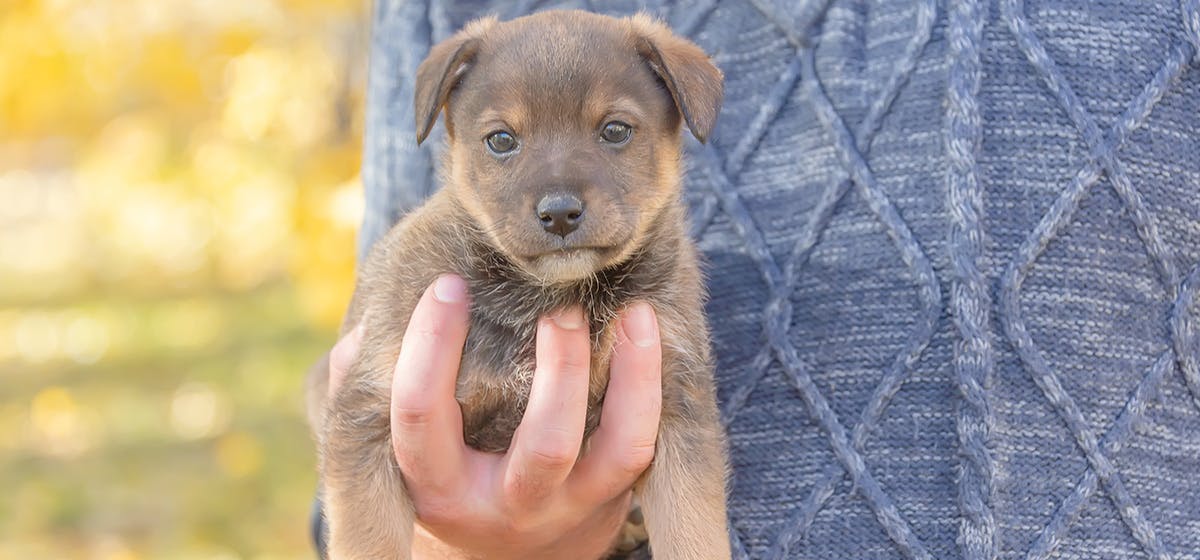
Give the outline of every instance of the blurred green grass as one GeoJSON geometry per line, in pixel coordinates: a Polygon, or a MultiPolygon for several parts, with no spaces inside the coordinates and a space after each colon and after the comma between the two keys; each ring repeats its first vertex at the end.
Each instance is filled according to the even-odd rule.
{"type": "MultiPolygon", "coordinates": [[[[239,557],[264,553],[296,558],[305,553],[304,516],[314,482],[312,449],[299,396],[300,375],[329,341],[329,332],[300,326],[290,288],[277,286],[240,294],[201,299],[209,316],[202,332],[184,327],[164,337],[162,328],[191,314],[174,299],[85,302],[82,307],[119,308],[131,323],[133,337],[148,342],[129,354],[89,366],[56,362],[28,365],[8,374],[0,418],[5,433],[25,433],[25,441],[8,441],[0,476],[16,490],[0,503],[0,517],[8,521],[0,552],[11,558],[91,557],[105,546],[146,552],[148,557],[239,557]]],[[[63,313],[49,307],[37,313],[63,313]]]]}
{"type": "Polygon", "coordinates": [[[367,4],[348,0],[101,0],[11,0],[0,6],[0,201],[0,346],[0,489],[0,559],[219,559],[311,558],[306,522],[315,482],[314,451],[303,411],[303,376],[309,365],[330,346],[352,283],[354,234],[362,212],[359,169],[367,4]]]}

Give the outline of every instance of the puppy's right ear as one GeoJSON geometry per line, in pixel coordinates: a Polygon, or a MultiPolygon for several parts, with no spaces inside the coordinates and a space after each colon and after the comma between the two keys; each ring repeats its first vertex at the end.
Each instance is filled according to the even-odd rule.
{"type": "Polygon", "coordinates": [[[428,136],[436,121],[438,114],[444,109],[452,91],[468,70],[482,42],[481,34],[498,20],[493,17],[475,20],[458,33],[433,47],[428,55],[418,68],[416,76],[414,103],[417,139],[418,144],[422,143],[428,136]]]}

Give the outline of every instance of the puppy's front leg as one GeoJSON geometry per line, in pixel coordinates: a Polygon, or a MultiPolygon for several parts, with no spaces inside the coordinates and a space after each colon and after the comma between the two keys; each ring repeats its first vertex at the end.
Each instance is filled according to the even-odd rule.
{"type": "Polygon", "coordinates": [[[668,417],[666,409],[660,428],[654,461],[645,478],[640,497],[652,554],[656,560],[725,560],[731,557],[727,525],[725,482],[726,469],[721,432],[714,405],[709,404],[713,411],[700,415],[711,420],[699,423],[693,418],[668,417]]]}
{"type": "Polygon", "coordinates": [[[408,560],[411,556],[411,544],[413,539],[414,509],[404,487],[390,444],[389,402],[386,394],[379,394],[362,386],[350,386],[335,400],[328,419],[322,469],[329,529],[329,553],[331,560],[408,560]]]}

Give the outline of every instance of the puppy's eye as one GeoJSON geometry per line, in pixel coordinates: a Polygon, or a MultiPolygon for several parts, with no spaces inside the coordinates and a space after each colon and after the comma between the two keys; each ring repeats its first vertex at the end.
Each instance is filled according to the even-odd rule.
{"type": "Polygon", "coordinates": [[[622,144],[628,141],[632,133],[632,127],[625,123],[618,121],[612,121],[605,124],[601,132],[601,137],[605,142],[613,144],[622,144]]]}
{"type": "Polygon", "coordinates": [[[497,155],[506,154],[515,150],[518,144],[516,138],[508,132],[500,131],[491,134],[486,137],[485,142],[490,151],[497,155]]]}

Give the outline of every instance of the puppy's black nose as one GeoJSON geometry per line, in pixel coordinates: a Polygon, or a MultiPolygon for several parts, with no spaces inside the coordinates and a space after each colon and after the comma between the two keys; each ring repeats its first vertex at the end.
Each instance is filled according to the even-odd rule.
{"type": "Polygon", "coordinates": [[[542,198],[539,202],[536,209],[538,217],[544,229],[548,232],[564,237],[576,230],[582,219],[584,209],[583,204],[577,197],[567,194],[551,194],[542,198]]]}

